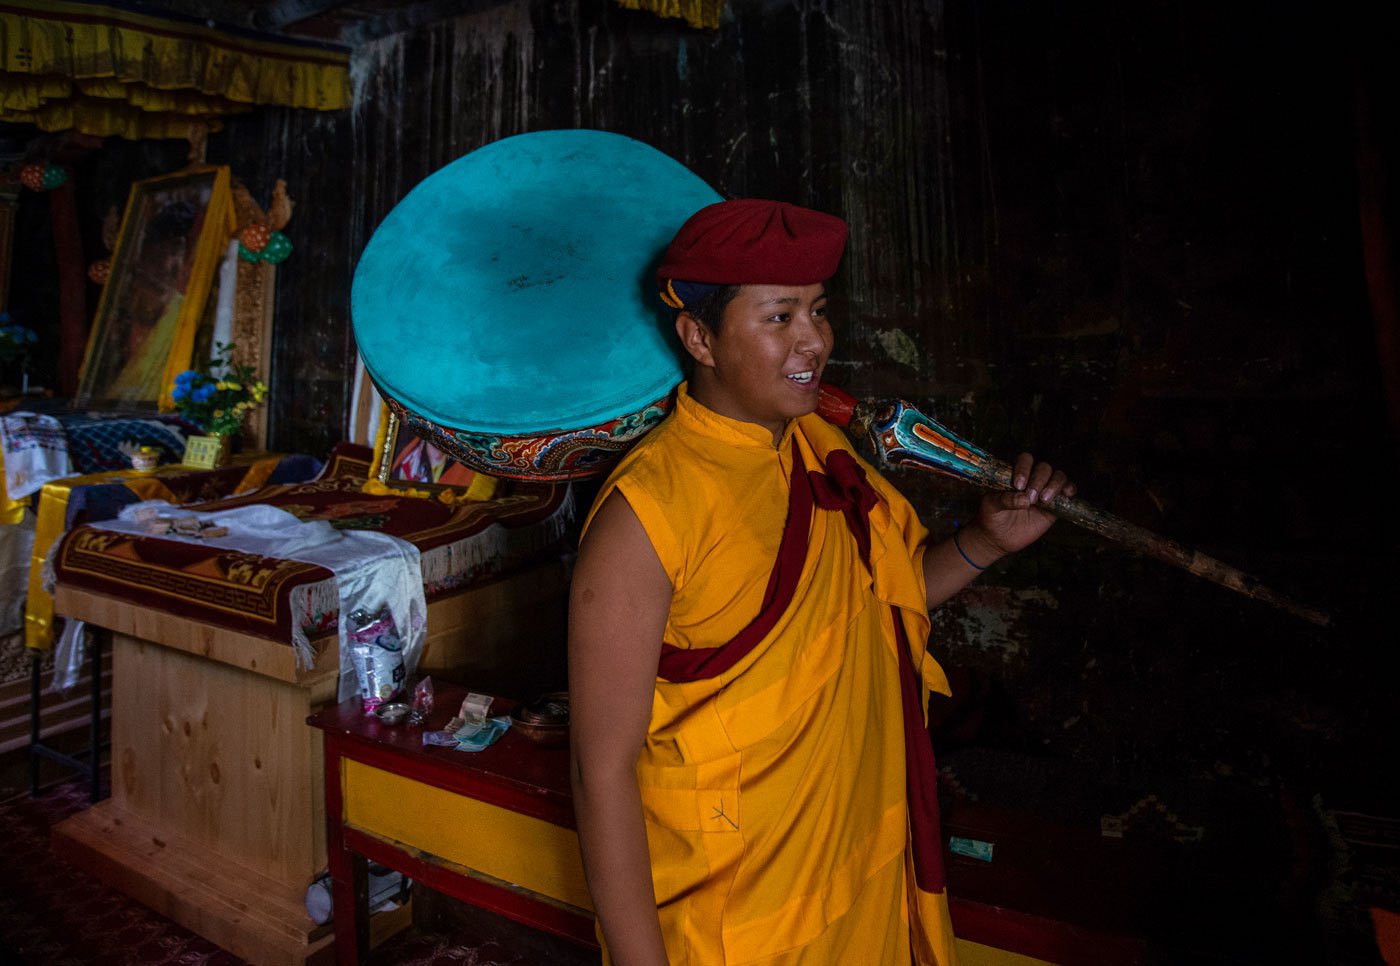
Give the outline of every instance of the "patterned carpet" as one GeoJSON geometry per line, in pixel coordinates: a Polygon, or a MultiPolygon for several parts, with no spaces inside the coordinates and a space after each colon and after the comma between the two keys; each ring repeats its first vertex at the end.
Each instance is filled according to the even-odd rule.
{"type": "MultiPolygon", "coordinates": [[[[0,833],[10,870],[0,881],[0,966],[237,966],[242,960],[54,857],[50,847],[49,828],[88,805],[83,783],[71,782],[35,799],[22,798],[0,805],[0,833]]],[[[535,954],[511,950],[491,936],[493,928],[489,923],[478,929],[454,928],[450,935],[408,929],[368,956],[367,966],[530,966],[545,962],[535,954]]]]}

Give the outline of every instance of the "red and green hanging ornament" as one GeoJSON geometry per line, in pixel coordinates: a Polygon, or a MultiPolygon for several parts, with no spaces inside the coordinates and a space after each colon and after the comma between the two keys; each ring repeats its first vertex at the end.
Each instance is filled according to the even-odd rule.
{"type": "MultiPolygon", "coordinates": [[[[276,265],[285,261],[292,251],[292,244],[285,234],[279,231],[270,231],[259,249],[255,249],[249,244],[247,236],[249,228],[240,236],[239,253],[240,258],[251,263],[264,262],[276,265]]],[[[265,228],[267,226],[249,226],[265,228]]],[[[261,240],[255,237],[254,242],[261,240]]]]}
{"type": "Polygon", "coordinates": [[[19,174],[19,179],[24,186],[36,192],[56,189],[66,183],[68,177],[66,171],[62,166],[50,163],[32,162],[22,167],[19,174]]]}
{"type": "Polygon", "coordinates": [[[275,185],[270,203],[265,213],[242,186],[235,185],[235,207],[240,227],[237,233],[239,259],[254,264],[262,262],[277,265],[286,260],[292,250],[292,243],[281,230],[290,220],[294,202],[286,195],[286,181],[279,179],[275,185]]]}
{"type": "Polygon", "coordinates": [[[284,262],[292,251],[292,244],[284,233],[277,231],[271,233],[267,244],[262,253],[262,260],[275,265],[284,262]]]}
{"type": "Polygon", "coordinates": [[[271,234],[271,228],[264,222],[256,222],[243,228],[239,235],[239,256],[242,260],[252,263],[256,263],[262,260],[262,254],[267,244],[271,234]]]}

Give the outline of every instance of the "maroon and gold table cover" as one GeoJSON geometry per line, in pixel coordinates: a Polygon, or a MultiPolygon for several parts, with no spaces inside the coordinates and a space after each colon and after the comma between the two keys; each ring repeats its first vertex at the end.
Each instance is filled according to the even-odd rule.
{"type": "MultiPolygon", "coordinates": [[[[329,570],[309,564],[151,537],[140,537],[82,525],[69,532],[54,555],[55,574],[59,583],[121,598],[174,614],[291,645],[293,620],[311,635],[334,627],[338,610],[334,576],[329,570]]],[[[270,504],[303,520],[323,519],[338,528],[378,530],[414,543],[419,548],[428,600],[521,567],[559,544],[574,508],[568,485],[514,484],[507,495],[487,501],[450,504],[421,496],[364,492],[368,463],[335,453],[321,478],[311,482],[266,487],[248,494],[187,507],[193,512],[224,510],[252,504],[270,504]]]]}

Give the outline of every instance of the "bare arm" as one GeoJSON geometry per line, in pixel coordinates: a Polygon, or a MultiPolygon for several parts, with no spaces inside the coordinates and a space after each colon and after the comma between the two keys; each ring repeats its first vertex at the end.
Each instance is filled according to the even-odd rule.
{"type": "Polygon", "coordinates": [[[621,493],[613,492],[595,515],[582,545],[572,581],[569,620],[569,678],[571,709],[571,772],[576,818],[587,883],[609,952],[617,966],[664,966],[667,962],[657,915],[643,815],[635,767],[649,724],[661,644],[672,595],[671,584],[637,516],[621,493]]]}
{"type": "Polygon", "coordinates": [[[956,541],[950,539],[927,548],[923,563],[927,603],[931,610],[951,597],[973,580],[984,569],[1004,556],[1024,548],[1044,534],[1054,522],[1055,516],[1040,505],[1049,505],[1058,493],[1074,496],[1076,488],[1061,471],[1054,470],[1048,463],[1035,464],[1031,454],[1021,453],[1014,466],[1014,490],[987,494],[983,497],[977,521],[959,532],[956,541]]]}

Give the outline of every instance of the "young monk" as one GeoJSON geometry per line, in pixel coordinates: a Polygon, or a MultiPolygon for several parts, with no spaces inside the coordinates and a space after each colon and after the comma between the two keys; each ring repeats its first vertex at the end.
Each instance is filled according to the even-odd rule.
{"type": "Polygon", "coordinates": [[[984,497],[976,521],[934,546],[909,503],[853,451],[844,434],[815,415],[818,385],[834,344],[825,284],[837,268],[848,230],[839,218],[774,201],[735,200],[703,208],[682,227],[666,254],[657,279],[694,368],[670,415],[629,453],[606,482],[588,519],[572,585],[569,643],[574,801],[585,869],[607,961],[623,966],[746,964],[945,964],[955,962],[943,883],[931,746],[923,724],[926,690],[949,692],[944,672],[926,650],[930,612],[995,561],[1034,542],[1054,520],[1041,506],[1074,488],[1061,473],[1023,453],[1016,463],[1016,491],[984,497]]]}

